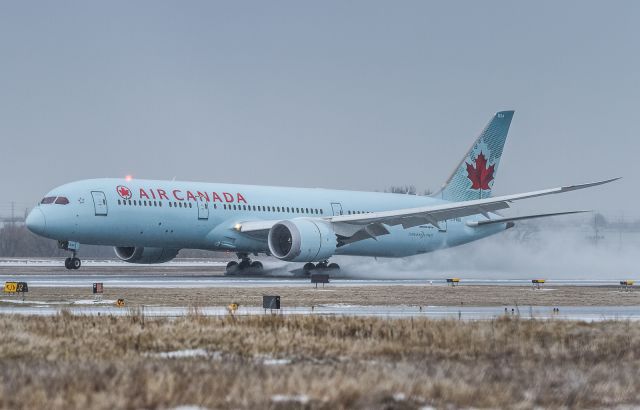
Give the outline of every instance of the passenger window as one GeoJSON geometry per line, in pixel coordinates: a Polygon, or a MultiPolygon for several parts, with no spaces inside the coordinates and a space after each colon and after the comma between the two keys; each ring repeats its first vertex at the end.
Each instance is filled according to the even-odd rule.
{"type": "Polygon", "coordinates": [[[158,203],[160,208],[161,206],[162,208],[162,202],[160,201],[158,203]]]}
{"type": "Polygon", "coordinates": [[[172,207],[172,203],[170,201],[169,203],[169,207],[172,207]]]}
{"type": "Polygon", "coordinates": [[[323,214],[323,210],[321,208],[320,210],[320,214],[323,214]]]}
{"type": "Polygon", "coordinates": [[[128,201],[128,205],[132,205],[132,200],[129,199],[128,201]]]}
{"type": "Polygon", "coordinates": [[[121,206],[121,201],[119,198],[117,202],[119,206],[120,204],[121,206]]]}
{"type": "Polygon", "coordinates": [[[133,200],[133,204],[137,206],[137,200],[133,200]]]}
{"type": "Polygon", "coordinates": [[[189,203],[189,208],[192,208],[192,203],[189,203]]]}

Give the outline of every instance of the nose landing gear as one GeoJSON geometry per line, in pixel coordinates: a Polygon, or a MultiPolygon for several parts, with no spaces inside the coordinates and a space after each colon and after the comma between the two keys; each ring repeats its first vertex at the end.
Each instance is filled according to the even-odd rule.
{"type": "Polygon", "coordinates": [[[263,264],[259,261],[253,261],[250,259],[248,254],[242,253],[237,254],[239,262],[233,261],[229,262],[226,267],[225,275],[255,274],[261,274],[263,270],[263,264]]]}
{"type": "Polygon", "coordinates": [[[81,261],[79,258],[75,257],[75,251],[74,253],[74,257],[67,257],[65,260],[65,267],[68,269],[72,270],[79,269],[81,266],[81,261]]]}
{"type": "Polygon", "coordinates": [[[67,251],[72,251],[72,257],[67,257],[65,260],[65,267],[70,270],[76,270],[80,268],[82,263],[80,259],[76,256],[80,246],[79,242],[69,241],[58,241],[58,247],[67,251]]]}

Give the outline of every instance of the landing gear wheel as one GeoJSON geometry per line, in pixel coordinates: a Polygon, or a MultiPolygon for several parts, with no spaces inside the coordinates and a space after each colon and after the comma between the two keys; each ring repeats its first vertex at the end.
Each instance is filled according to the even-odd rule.
{"type": "Polygon", "coordinates": [[[313,263],[309,262],[303,266],[303,270],[305,274],[309,274],[315,269],[315,265],[313,263]]]}
{"type": "Polygon", "coordinates": [[[78,258],[72,258],[70,264],[71,268],[75,270],[79,269],[81,266],[81,260],[78,258]]]}
{"type": "Polygon", "coordinates": [[[340,270],[340,266],[336,263],[331,263],[326,267],[330,270],[340,270]]]}
{"type": "Polygon", "coordinates": [[[241,270],[245,270],[251,266],[251,262],[250,259],[243,259],[238,265],[239,269],[241,270]]]}
{"type": "Polygon", "coordinates": [[[67,257],[64,262],[66,270],[67,269],[72,269],[71,264],[71,259],[73,258],[67,257]]]}
{"type": "Polygon", "coordinates": [[[227,275],[231,275],[236,274],[239,269],[238,262],[234,261],[232,261],[227,264],[225,274],[227,275]]]}
{"type": "Polygon", "coordinates": [[[259,261],[254,261],[250,263],[250,268],[254,273],[258,273],[262,271],[263,269],[263,264],[259,261]]]}

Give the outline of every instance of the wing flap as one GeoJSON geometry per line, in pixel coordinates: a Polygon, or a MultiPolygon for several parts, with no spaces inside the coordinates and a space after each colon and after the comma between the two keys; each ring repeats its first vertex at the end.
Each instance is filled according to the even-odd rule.
{"type": "Polygon", "coordinates": [[[588,210],[579,210],[577,211],[570,211],[553,213],[539,214],[530,215],[514,217],[499,218],[495,219],[490,219],[478,221],[467,221],[466,224],[467,226],[474,227],[500,223],[516,222],[517,221],[533,219],[550,217],[557,216],[575,214],[592,212],[588,210]]]}

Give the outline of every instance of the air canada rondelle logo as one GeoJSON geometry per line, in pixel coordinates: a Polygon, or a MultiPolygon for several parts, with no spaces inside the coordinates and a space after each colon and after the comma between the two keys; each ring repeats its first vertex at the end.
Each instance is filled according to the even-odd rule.
{"type": "Polygon", "coordinates": [[[132,193],[130,189],[124,186],[121,185],[116,188],[118,195],[122,198],[126,200],[130,199],[132,197],[132,193]]]}

